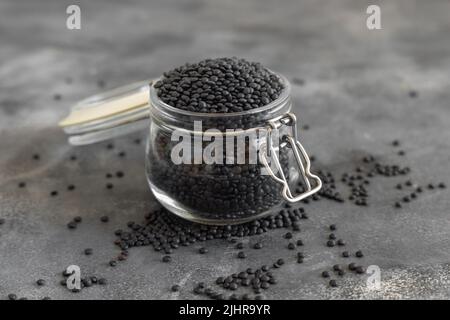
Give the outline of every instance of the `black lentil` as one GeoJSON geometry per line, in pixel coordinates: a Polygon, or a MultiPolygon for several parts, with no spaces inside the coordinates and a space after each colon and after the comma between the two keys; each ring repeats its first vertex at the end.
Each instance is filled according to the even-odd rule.
{"type": "Polygon", "coordinates": [[[357,266],[355,270],[357,272],[355,273],[361,274],[365,273],[365,268],[361,266],[357,266]]]}
{"type": "Polygon", "coordinates": [[[360,250],[356,252],[355,255],[356,257],[361,258],[364,256],[362,250],[361,252],[360,250]]]}
{"type": "Polygon", "coordinates": [[[93,249],[91,248],[87,248],[84,250],[84,254],[87,255],[92,255],[93,253],[93,249]]]}
{"type": "Polygon", "coordinates": [[[13,293],[9,294],[8,295],[8,299],[11,300],[17,300],[18,298],[16,294],[11,294],[13,293]]]}
{"type": "Polygon", "coordinates": [[[241,251],[239,251],[237,257],[238,255],[238,258],[242,259],[246,258],[246,256],[245,252],[241,251]]]}
{"type": "Polygon", "coordinates": [[[68,277],[73,274],[71,273],[70,273],[66,270],[68,269],[64,270],[63,270],[62,274],[64,277],[68,277]]]}
{"type": "Polygon", "coordinates": [[[100,219],[100,221],[105,223],[108,222],[109,222],[109,217],[105,215],[106,216],[102,216],[100,219]]]}
{"type": "Polygon", "coordinates": [[[37,285],[40,286],[44,286],[46,283],[44,279],[38,279],[36,282],[37,285]]]}
{"type": "Polygon", "coordinates": [[[229,287],[230,290],[236,290],[238,287],[237,283],[234,282],[230,284],[229,287]]]}
{"type": "Polygon", "coordinates": [[[269,288],[270,284],[267,282],[262,282],[260,286],[261,288],[265,290],[269,288]]]}
{"type": "Polygon", "coordinates": [[[76,229],[77,225],[76,222],[72,221],[68,223],[67,226],[69,229],[76,229]]]}
{"type": "Polygon", "coordinates": [[[116,177],[121,178],[125,175],[124,174],[122,171],[117,171],[116,173],[116,177]]]}
{"type": "Polygon", "coordinates": [[[171,287],[171,291],[174,292],[178,292],[180,290],[180,286],[178,285],[174,285],[171,287]]]}
{"type": "Polygon", "coordinates": [[[224,277],[218,277],[216,280],[216,284],[223,284],[224,282],[224,277]]]}
{"type": "Polygon", "coordinates": [[[83,286],[87,288],[92,286],[93,284],[90,278],[84,278],[82,279],[81,280],[81,281],[83,285],[83,286]]]}
{"type": "Polygon", "coordinates": [[[333,287],[337,287],[338,285],[336,281],[337,280],[330,280],[329,283],[330,286],[333,287]]]}
{"type": "Polygon", "coordinates": [[[255,249],[261,249],[263,247],[262,243],[258,242],[259,243],[255,243],[253,247],[255,249]]]}

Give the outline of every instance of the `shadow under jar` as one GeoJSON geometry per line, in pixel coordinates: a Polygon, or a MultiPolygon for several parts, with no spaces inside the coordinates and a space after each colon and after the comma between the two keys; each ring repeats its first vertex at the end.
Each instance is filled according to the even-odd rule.
{"type": "Polygon", "coordinates": [[[284,87],[279,97],[265,106],[241,112],[227,113],[201,113],[188,111],[176,108],[164,102],[159,98],[153,85],[150,85],[150,113],[151,121],[146,150],[146,174],[151,189],[158,201],[170,211],[181,217],[195,222],[218,225],[243,223],[276,212],[285,201],[297,202],[321,189],[321,180],[310,172],[310,161],[303,147],[297,140],[296,119],[291,112],[290,83],[282,76],[277,74],[284,87]]]}

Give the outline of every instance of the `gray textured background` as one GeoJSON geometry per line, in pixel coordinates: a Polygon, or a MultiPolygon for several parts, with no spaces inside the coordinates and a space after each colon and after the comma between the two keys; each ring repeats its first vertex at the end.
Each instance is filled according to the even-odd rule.
{"type": "Polygon", "coordinates": [[[255,0],[225,1],[221,0],[83,1],[33,1],[1,0],[0,8],[0,215],[7,221],[0,229],[0,299],[11,292],[30,298],[50,297],[68,299],[192,298],[191,283],[201,280],[209,281],[220,275],[236,272],[249,265],[256,267],[282,256],[290,261],[278,274],[279,284],[264,294],[268,298],[449,298],[450,244],[449,191],[430,192],[401,210],[392,210],[392,203],[399,196],[392,188],[401,178],[377,178],[371,186],[371,206],[367,209],[323,200],[306,207],[311,219],[303,225],[306,257],[304,265],[297,265],[285,247],[282,230],[261,235],[265,248],[259,251],[248,250],[249,258],[243,261],[234,258],[235,252],[227,242],[213,241],[209,255],[193,254],[198,246],[178,250],[171,265],[160,264],[160,256],[147,247],[132,250],[130,260],[114,269],[104,266],[118,252],[113,244],[113,231],[131,220],[141,221],[146,212],[158,206],[147,186],[144,174],[143,147],[132,144],[133,136],[115,140],[115,150],[106,150],[105,144],[79,148],[70,147],[56,124],[76,101],[100,90],[96,82],[104,79],[107,88],[160,75],[164,71],[182,63],[208,57],[235,55],[258,61],[290,78],[301,77],[306,85],[294,87],[296,111],[301,121],[312,127],[301,135],[307,149],[319,159],[314,165],[339,174],[354,166],[355,161],[368,152],[390,162],[406,161],[413,169],[412,178],[419,183],[449,181],[450,109],[450,2],[446,0],[415,1],[255,0]],[[337,289],[330,289],[319,275],[323,269],[342,261],[338,250],[324,247],[327,234],[325,225],[338,221],[339,232],[347,241],[349,250],[361,249],[366,253],[365,264],[377,264],[382,270],[382,290],[367,291],[365,277],[345,276],[337,289]],[[80,264],[82,272],[104,274],[110,282],[109,286],[88,288],[80,294],[72,294],[58,285],[60,271],[70,264],[80,264]],[[382,31],[368,31],[365,26],[367,4],[382,4],[382,31]],[[66,5],[80,4],[82,12],[82,31],[70,31],[65,28],[66,5]],[[125,176],[111,191],[105,189],[105,173],[123,169],[125,176]],[[408,156],[400,159],[389,144],[394,137],[400,139],[408,156]],[[64,226],[77,214],[85,220],[76,231],[70,231],[64,226]],[[169,287],[177,282],[187,285],[179,294],[169,293],[169,287]],[[34,283],[39,278],[46,278],[48,285],[39,289],[34,283]],[[94,256],[84,256],[81,251],[88,246],[94,248],[94,256]],[[108,224],[99,223],[99,217],[106,214],[112,219],[108,224]],[[64,189],[71,182],[78,187],[70,194],[64,189]],[[420,95],[412,100],[407,93],[414,88],[420,95]],[[54,199],[49,196],[50,190],[60,190],[60,195],[54,199]],[[128,153],[124,159],[116,156],[122,149],[128,153]],[[17,189],[20,181],[28,183],[26,189],[17,189]],[[32,160],[33,152],[41,155],[41,161],[32,160]],[[62,100],[54,101],[53,94],[62,94],[62,100]],[[68,160],[75,153],[78,161],[68,160]]]}

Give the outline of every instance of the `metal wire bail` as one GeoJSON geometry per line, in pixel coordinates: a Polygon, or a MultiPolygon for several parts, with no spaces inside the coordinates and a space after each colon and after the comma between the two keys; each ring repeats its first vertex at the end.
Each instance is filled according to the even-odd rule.
{"type": "Polygon", "coordinates": [[[297,123],[295,115],[292,113],[288,113],[278,118],[268,121],[266,141],[262,143],[259,154],[261,162],[263,163],[266,169],[273,179],[283,185],[282,197],[289,202],[297,202],[317,192],[321,189],[322,185],[320,178],[316,175],[312,174],[310,170],[311,164],[309,157],[304,148],[297,138],[297,123]],[[288,182],[283,171],[274,147],[272,141],[272,131],[278,130],[285,125],[291,127],[291,134],[285,134],[280,138],[292,149],[298,165],[299,166],[301,175],[306,186],[306,191],[294,197],[289,187],[288,182]],[[276,175],[269,164],[268,157],[274,162],[279,176],[276,175]],[[315,183],[311,184],[312,179],[315,183]]]}

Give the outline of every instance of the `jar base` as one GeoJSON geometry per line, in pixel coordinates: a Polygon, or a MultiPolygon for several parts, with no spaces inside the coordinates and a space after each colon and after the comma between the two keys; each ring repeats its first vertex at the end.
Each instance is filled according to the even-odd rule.
{"type": "Polygon", "coordinates": [[[201,224],[212,225],[232,225],[241,224],[265,217],[278,211],[281,209],[281,204],[273,207],[272,209],[262,212],[256,215],[250,216],[244,218],[234,219],[223,219],[225,220],[203,218],[196,214],[192,210],[181,204],[168,195],[149,181],[149,185],[152,192],[159,203],[169,211],[174,214],[186,220],[197,223],[201,224]]]}

